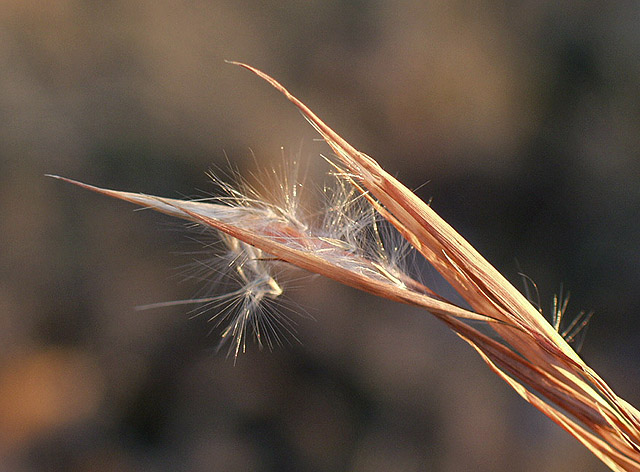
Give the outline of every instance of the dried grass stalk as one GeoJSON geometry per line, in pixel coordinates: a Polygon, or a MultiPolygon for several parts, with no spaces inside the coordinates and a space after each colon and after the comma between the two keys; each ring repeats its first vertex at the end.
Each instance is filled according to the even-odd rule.
{"type": "MultiPolygon", "coordinates": [[[[425,203],[406,187],[380,167],[376,161],[352,147],[279,83],[268,75],[246,64],[234,63],[257,74],[286,96],[304,115],[330,146],[338,159],[337,173],[369,202],[376,212],[393,225],[409,244],[425,257],[469,304],[473,311],[463,309],[445,300],[406,275],[394,275],[379,262],[359,251],[346,247],[344,241],[333,240],[301,224],[284,210],[255,199],[240,205],[228,205],[221,202],[185,201],[104,189],[58,177],[87,189],[147,207],[218,230],[280,260],[378,296],[424,308],[444,322],[479,353],[488,365],[520,395],[575,437],[614,471],[640,471],[640,412],[617,395],[576,353],[545,317],[463,238],[425,203]],[[487,322],[499,336],[497,341],[467,324],[466,319],[487,322]]],[[[243,346],[244,340],[235,336],[235,356],[243,346]]]]}

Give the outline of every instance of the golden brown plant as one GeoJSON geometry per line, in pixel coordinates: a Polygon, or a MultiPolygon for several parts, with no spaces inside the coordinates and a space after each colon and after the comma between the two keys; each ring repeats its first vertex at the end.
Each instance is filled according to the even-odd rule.
{"type": "MultiPolygon", "coordinates": [[[[270,260],[283,261],[378,296],[424,308],[445,323],[476,350],[490,367],[526,400],[575,437],[614,471],[640,471],[640,412],[620,397],[580,358],[554,326],[462,237],[417,196],[379,166],[375,160],[352,147],[279,83],[269,76],[247,64],[235,63],[257,74],[286,96],[307,118],[333,150],[338,161],[334,166],[342,189],[351,189],[341,194],[341,205],[362,202],[375,215],[363,227],[373,228],[373,244],[381,247],[379,252],[366,251],[360,234],[335,234],[365,210],[359,207],[355,213],[341,212],[338,217],[328,217],[323,224],[315,228],[303,222],[287,198],[279,204],[262,200],[259,195],[223,186],[229,196],[212,201],[185,201],[104,189],[64,179],[85,188],[191,221],[226,234],[229,248],[250,263],[237,265],[236,269],[245,286],[241,303],[235,302],[240,314],[232,318],[222,335],[233,340],[231,350],[236,357],[244,347],[247,330],[251,329],[261,344],[273,321],[253,313],[262,300],[278,297],[282,290],[269,271],[262,266],[266,254],[270,260]],[[385,220],[442,275],[474,310],[467,310],[449,302],[393,266],[377,228],[378,215],[385,220]],[[492,327],[499,339],[487,336],[468,324],[465,320],[483,321],[492,327]]],[[[199,300],[217,305],[219,298],[199,300]]]]}

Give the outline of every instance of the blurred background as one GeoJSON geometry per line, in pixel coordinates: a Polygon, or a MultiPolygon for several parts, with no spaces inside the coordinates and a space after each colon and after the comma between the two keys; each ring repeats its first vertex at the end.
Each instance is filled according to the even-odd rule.
{"type": "Polygon", "coordinates": [[[583,309],[595,311],[580,355],[625,399],[640,406],[640,2],[517,1],[280,1],[56,0],[3,0],[0,9],[0,471],[52,471],[602,471],[606,468],[566,433],[519,397],[462,341],[425,312],[380,300],[319,278],[297,282],[288,296],[316,320],[297,318],[299,343],[262,353],[254,346],[235,363],[216,350],[218,335],[203,318],[189,319],[187,306],[134,312],[137,305],[189,298],[200,288],[177,275],[196,246],[171,219],[43,177],[48,172],[103,186],[173,197],[200,195],[212,188],[204,171],[227,166],[225,156],[244,173],[279,165],[283,154],[305,163],[309,180],[321,182],[328,166],[317,155],[329,152],[298,112],[264,82],[223,59],[246,61],[278,78],[343,136],[413,188],[519,288],[519,269],[536,281],[546,313],[561,285],[572,293],[568,317],[583,309]]]}

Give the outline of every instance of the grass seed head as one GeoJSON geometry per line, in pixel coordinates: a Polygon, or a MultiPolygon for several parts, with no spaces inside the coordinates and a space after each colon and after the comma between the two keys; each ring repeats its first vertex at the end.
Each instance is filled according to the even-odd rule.
{"type": "Polygon", "coordinates": [[[273,274],[272,264],[285,262],[381,297],[424,308],[445,323],[476,350],[490,368],[526,400],[571,434],[614,471],[640,471],[640,412],[616,394],[580,357],[567,342],[574,340],[588,319],[588,314],[564,327],[562,321],[568,299],[556,298],[553,325],[546,320],[539,309],[515,288],[459,234],[422,200],[365,154],[355,149],[277,81],[266,74],[248,65],[236,63],[261,77],[286,96],[313,125],[332,149],[339,164],[334,165],[337,182],[334,190],[324,191],[328,202],[320,218],[311,218],[300,203],[298,179],[282,180],[271,197],[253,187],[239,188],[222,182],[223,196],[204,201],[184,201],[104,189],[72,181],[81,187],[163,212],[225,234],[222,239],[226,247],[226,271],[238,281],[239,289],[203,300],[206,307],[216,310],[212,318],[217,323],[227,323],[222,332],[223,339],[232,339],[230,350],[235,356],[244,351],[247,334],[252,331],[260,345],[279,339],[274,328],[290,326],[278,312],[266,313],[264,306],[281,299],[282,287],[273,274]],[[397,241],[402,238],[424,257],[475,311],[467,310],[439,297],[410,276],[403,261],[406,250],[397,241]],[[485,335],[469,324],[469,320],[488,322],[498,339],[485,335]]]}

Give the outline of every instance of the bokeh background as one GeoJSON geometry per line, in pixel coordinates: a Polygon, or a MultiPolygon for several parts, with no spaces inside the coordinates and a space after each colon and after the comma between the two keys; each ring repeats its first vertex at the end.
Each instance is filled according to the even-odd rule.
{"type": "Polygon", "coordinates": [[[569,311],[595,310],[581,354],[627,401],[640,406],[640,2],[463,1],[282,1],[56,0],[2,0],[0,16],[0,469],[15,471],[560,471],[602,471],[606,468],[562,430],[522,400],[486,367],[468,346],[426,313],[383,301],[319,278],[296,282],[288,297],[316,319],[298,319],[298,342],[271,352],[251,349],[235,363],[216,351],[217,336],[203,318],[189,319],[185,306],[137,312],[135,305],[192,297],[199,286],[181,281],[176,268],[190,262],[194,243],[169,219],[42,177],[49,172],[104,186],[176,197],[210,191],[205,170],[231,162],[244,172],[279,164],[283,154],[304,162],[310,179],[321,181],[328,168],[317,155],[327,150],[295,109],[266,84],[223,59],[246,61],[277,77],[346,138],[419,193],[519,288],[519,269],[536,281],[546,313],[562,283],[572,294],[569,311]]]}

